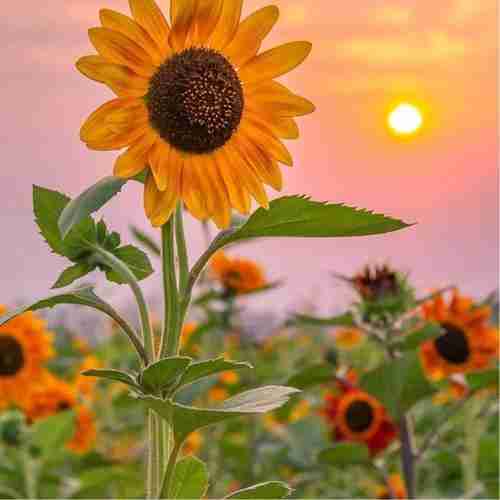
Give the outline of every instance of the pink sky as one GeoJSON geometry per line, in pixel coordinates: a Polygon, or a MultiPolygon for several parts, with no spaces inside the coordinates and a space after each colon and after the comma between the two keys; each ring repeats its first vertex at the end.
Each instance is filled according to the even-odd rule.
{"type": "MultiPolygon", "coordinates": [[[[304,193],[314,198],[360,206],[418,222],[418,226],[398,233],[365,239],[264,241],[241,247],[240,253],[252,256],[266,267],[272,278],[286,278],[287,286],[273,295],[285,306],[314,296],[329,307],[345,295],[330,279],[329,270],[351,274],[367,262],[387,261],[410,273],[420,290],[455,283],[467,293],[482,296],[498,286],[498,234],[496,24],[495,0],[358,0],[354,2],[334,2],[330,0],[276,0],[283,16],[265,46],[300,39],[312,40],[314,47],[310,60],[286,79],[291,88],[316,102],[318,112],[301,120],[302,139],[289,145],[297,165],[286,173],[286,193],[304,193]],[[420,136],[402,143],[387,133],[384,119],[389,105],[402,99],[421,103],[426,108],[426,125],[420,136]]],[[[83,79],[74,68],[76,58],[91,52],[85,31],[98,23],[98,10],[103,6],[126,12],[127,0],[53,0],[43,3],[28,0],[5,3],[0,21],[0,44],[2,48],[2,174],[0,191],[3,207],[0,218],[4,244],[0,246],[2,273],[0,302],[9,303],[19,297],[43,294],[66,263],[51,254],[35,230],[31,206],[31,183],[39,184],[75,195],[111,171],[114,154],[90,152],[79,142],[78,131],[83,119],[110,96],[106,88],[83,79]]],[[[131,186],[103,212],[113,227],[125,231],[129,221],[146,228],[140,190],[131,186]]],[[[201,250],[202,237],[196,222],[189,223],[193,257],[201,250]]],[[[270,3],[262,0],[246,0],[247,12],[270,3]]],[[[158,281],[154,276],[147,285],[152,291],[158,281]]]]}

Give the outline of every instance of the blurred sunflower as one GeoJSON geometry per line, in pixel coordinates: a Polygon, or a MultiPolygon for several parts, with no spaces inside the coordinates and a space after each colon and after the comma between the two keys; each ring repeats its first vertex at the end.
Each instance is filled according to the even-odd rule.
{"type": "Polygon", "coordinates": [[[347,328],[343,329],[337,330],[333,332],[334,341],[336,345],[339,349],[347,351],[352,350],[358,347],[362,344],[365,339],[364,333],[360,330],[356,328],[347,328]]]}
{"type": "Polygon", "coordinates": [[[435,394],[432,399],[433,404],[438,405],[443,405],[448,404],[452,402],[458,401],[466,397],[469,393],[469,389],[467,385],[464,380],[460,380],[450,379],[448,384],[446,387],[435,394]]]}
{"type": "Polygon", "coordinates": [[[472,299],[462,296],[455,290],[448,305],[441,294],[433,300],[428,302],[422,307],[424,317],[428,320],[437,322],[445,332],[440,336],[421,345],[420,356],[423,367],[428,377],[433,380],[441,380],[452,374],[469,373],[487,368],[498,356],[499,351],[498,340],[498,330],[489,324],[491,309],[487,306],[474,306],[472,299]]]}
{"type": "MultiPolygon", "coordinates": [[[[183,325],[181,333],[181,347],[184,348],[189,344],[191,338],[194,333],[198,328],[198,323],[194,322],[188,322],[183,325]]],[[[197,346],[193,346],[197,348],[199,347],[197,346]]],[[[197,350],[199,349],[195,349],[195,351],[197,350]]]]}
{"type": "Polygon", "coordinates": [[[66,445],[70,450],[77,454],[84,454],[90,451],[93,447],[95,443],[97,435],[96,431],[95,418],[94,414],[86,406],[80,405],[75,408],[76,414],[76,427],[75,432],[71,440],[66,445]]]}
{"type": "Polygon", "coordinates": [[[202,447],[204,441],[201,432],[197,431],[190,434],[184,443],[182,450],[183,455],[195,455],[199,452],[202,447]]]}
{"type": "Polygon", "coordinates": [[[322,413],[331,427],[333,438],[337,441],[352,441],[366,444],[373,456],[387,448],[398,435],[398,430],[380,402],[369,394],[352,385],[347,381],[338,383],[339,394],[328,393],[325,397],[325,404],[322,413]]]}
{"type": "Polygon", "coordinates": [[[211,270],[214,278],[218,280],[228,294],[234,294],[239,295],[251,293],[266,286],[267,282],[262,269],[254,262],[250,260],[239,258],[230,258],[224,252],[220,251],[211,259],[211,270]]]}
{"type": "Polygon", "coordinates": [[[240,379],[240,378],[237,372],[233,370],[232,370],[221,373],[220,376],[219,374],[218,380],[221,384],[226,385],[235,385],[239,383],[240,379]]]}
{"type": "Polygon", "coordinates": [[[116,161],[114,174],[124,178],[134,177],[147,167],[144,201],[146,214],[154,226],[161,226],[168,220],[178,201],[183,200],[190,212],[199,219],[212,218],[220,228],[229,226],[232,207],[244,214],[250,213],[250,195],[263,207],[269,206],[263,183],[281,191],[282,179],[279,163],[292,165],[291,155],[280,140],[298,138],[299,132],[294,117],[313,113],[314,107],[309,101],[294,94],[274,79],[291,71],[305,60],[312,48],[309,42],[289,43],[258,54],[263,40],[279,19],[278,7],[269,6],[255,12],[240,23],[243,0],[171,0],[169,24],[154,0],[129,0],[133,19],[114,11],[105,9],[100,11],[101,27],[89,29],[89,38],[99,54],[82,57],[76,67],[90,79],[106,84],[118,97],[102,106],[89,117],[82,127],[80,135],[89,148],[97,150],[116,150],[128,148],[116,161]]]}
{"type": "Polygon", "coordinates": [[[390,499],[392,498],[405,500],[408,497],[406,487],[403,479],[400,474],[391,474],[387,480],[388,485],[380,485],[374,489],[374,494],[375,498],[380,499],[390,499]]]}
{"type": "Polygon", "coordinates": [[[78,369],[78,373],[76,377],[74,382],[75,388],[77,393],[80,394],[86,398],[91,399],[94,395],[95,387],[99,379],[95,377],[89,377],[82,375],[82,372],[93,369],[97,369],[102,367],[102,363],[94,356],[88,354],[83,360],[81,364],[78,369]]]}
{"type": "Polygon", "coordinates": [[[398,276],[396,272],[391,269],[387,266],[375,266],[373,269],[367,266],[364,271],[353,277],[351,281],[353,286],[362,298],[368,301],[379,300],[388,297],[397,295],[400,289],[398,276]]]}
{"type": "MultiPolygon", "coordinates": [[[[54,354],[52,345],[53,335],[46,328],[46,323],[31,312],[27,312],[11,320],[0,327],[0,402],[4,407],[12,402],[18,402],[24,398],[26,392],[41,375],[44,371],[44,365],[54,354]]],[[[5,308],[0,305],[0,314],[5,313],[5,308]]]]}

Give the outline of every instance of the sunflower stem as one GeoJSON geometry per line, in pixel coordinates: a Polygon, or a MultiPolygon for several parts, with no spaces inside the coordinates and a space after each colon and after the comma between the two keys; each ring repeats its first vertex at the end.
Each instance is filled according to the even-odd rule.
{"type": "Polygon", "coordinates": [[[177,251],[179,266],[179,289],[181,296],[186,291],[189,278],[189,262],[185,237],[184,231],[182,205],[183,204],[179,203],[176,211],[175,220],[175,235],[177,247],[177,251]]]}
{"type": "Polygon", "coordinates": [[[408,414],[404,414],[400,421],[401,445],[401,458],[404,477],[406,485],[408,498],[412,499],[416,498],[415,463],[416,454],[415,451],[412,423],[408,414]]]}

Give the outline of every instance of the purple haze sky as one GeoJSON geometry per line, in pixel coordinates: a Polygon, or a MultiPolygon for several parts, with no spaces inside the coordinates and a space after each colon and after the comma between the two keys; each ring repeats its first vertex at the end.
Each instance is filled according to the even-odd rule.
{"type": "MultiPolygon", "coordinates": [[[[271,295],[282,307],[310,298],[330,307],[346,293],[332,281],[328,271],[352,273],[368,262],[387,261],[409,273],[421,291],[453,283],[461,286],[464,292],[483,296],[498,285],[498,214],[496,88],[496,0],[358,0],[350,3],[327,0],[277,0],[282,16],[265,47],[293,40],[310,39],[315,47],[309,60],[286,79],[291,88],[316,102],[318,111],[300,121],[302,139],[289,144],[297,165],[285,173],[286,193],[304,193],[318,200],[344,202],[418,222],[418,226],[398,233],[362,239],[326,240],[282,240],[251,243],[235,250],[262,262],[272,279],[285,278],[288,285],[271,295]],[[385,124],[387,110],[400,100],[421,104],[426,118],[422,133],[411,140],[399,141],[388,133],[385,124]]],[[[31,297],[46,291],[66,263],[51,254],[35,230],[31,209],[31,184],[40,184],[74,195],[110,172],[115,154],[90,152],[79,142],[78,131],[83,119],[110,96],[106,88],[83,79],[73,67],[77,57],[92,52],[85,31],[98,23],[98,8],[107,7],[127,12],[127,0],[53,0],[43,3],[26,0],[5,3],[0,21],[0,43],[2,47],[2,177],[0,192],[3,208],[0,219],[4,243],[0,247],[2,267],[1,302],[8,304],[20,297],[31,297]]],[[[130,186],[103,211],[109,224],[124,232],[130,222],[147,228],[139,188],[130,186]]],[[[193,258],[202,250],[203,236],[196,222],[188,222],[193,258]]],[[[246,0],[246,13],[271,2],[246,0]]],[[[154,276],[147,285],[151,292],[158,282],[154,276]]]]}

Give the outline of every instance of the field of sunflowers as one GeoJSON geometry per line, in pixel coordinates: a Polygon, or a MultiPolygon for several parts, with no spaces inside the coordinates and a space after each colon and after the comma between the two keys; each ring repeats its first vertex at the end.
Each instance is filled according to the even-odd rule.
{"type": "MultiPolygon", "coordinates": [[[[181,457],[198,457],[207,463],[207,497],[220,498],[233,491],[270,480],[287,484],[292,498],[408,498],[407,485],[424,498],[498,498],[499,461],[498,456],[498,296],[472,299],[456,289],[438,290],[427,297],[417,297],[409,277],[387,266],[368,265],[355,276],[335,276],[352,291],[352,303],[340,314],[329,317],[317,316],[311,307],[291,313],[283,320],[244,309],[241,299],[256,294],[271,294],[279,284],[267,282],[265,270],[253,261],[237,257],[237,250],[214,255],[197,288],[189,318],[182,329],[180,354],[198,360],[225,358],[238,361],[194,385],[188,385],[178,394],[182,404],[214,407],[248,387],[282,384],[301,390],[286,405],[260,418],[246,417],[192,432],[182,445],[181,457]],[[408,477],[404,447],[409,435],[413,466],[408,477]]],[[[5,498],[142,498],[146,447],[143,408],[136,406],[131,389],[118,378],[105,380],[83,375],[103,368],[116,370],[113,374],[137,372],[137,361],[115,322],[102,322],[91,331],[75,331],[68,327],[67,315],[49,315],[49,322],[36,313],[26,312],[0,327],[0,495],[5,498]]],[[[157,258],[157,245],[150,237],[134,227],[135,237],[157,258]]]]}

